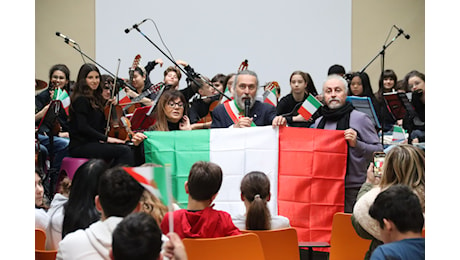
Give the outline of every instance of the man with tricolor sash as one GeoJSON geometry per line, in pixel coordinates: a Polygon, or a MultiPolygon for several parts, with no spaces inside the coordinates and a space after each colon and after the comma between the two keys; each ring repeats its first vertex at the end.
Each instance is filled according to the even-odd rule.
{"type": "Polygon", "coordinates": [[[249,70],[245,70],[239,72],[236,76],[233,86],[232,85],[234,99],[219,105],[215,108],[212,114],[212,121],[211,128],[226,128],[230,127],[237,128],[241,128],[255,126],[265,126],[269,125],[278,126],[286,126],[286,119],[281,116],[276,116],[276,108],[273,106],[256,100],[256,96],[259,82],[255,72],[249,70]]]}
{"type": "Polygon", "coordinates": [[[344,130],[344,137],[347,142],[348,146],[347,168],[345,178],[345,207],[344,212],[351,213],[357,197],[359,189],[366,179],[367,169],[372,159],[373,152],[382,151],[383,149],[373,123],[367,114],[357,111],[352,104],[346,101],[348,90],[348,85],[346,81],[343,77],[336,75],[331,75],[325,81],[323,85],[323,93],[325,106],[321,106],[321,117],[317,118],[315,122],[315,128],[335,130],[344,130]]]}

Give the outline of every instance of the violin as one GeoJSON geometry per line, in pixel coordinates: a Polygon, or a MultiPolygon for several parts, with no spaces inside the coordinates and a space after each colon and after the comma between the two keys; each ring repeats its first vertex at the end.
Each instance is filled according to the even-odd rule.
{"type": "Polygon", "coordinates": [[[119,139],[127,141],[131,140],[134,133],[131,129],[131,124],[129,120],[124,116],[122,107],[119,105],[115,105],[111,104],[106,107],[104,112],[109,125],[106,131],[106,135],[119,139]]]}
{"type": "MultiPolygon", "coordinates": [[[[119,139],[127,141],[131,140],[131,139],[134,134],[130,127],[131,127],[130,121],[125,117],[122,107],[119,105],[114,105],[112,102],[105,107],[104,111],[107,121],[107,123],[105,135],[119,139]]],[[[116,82],[114,86],[113,90],[119,89],[118,85],[117,87],[118,82],[116,82]]],[[[111,98],[113,100],[116,91],[113,91],[111,98]]],[[[118,68],[117,70],[117,78],[118,76],[118,68]]],[[[118,65],[119,69],[120,62],[118,65]]]]}
{"type": "Polygon", "coordinates": [[[220,94],[218,94],[213,96],[207,97],[203,97],[206,98],[210,98],[211,100],[209,107],[209,112],[196,123],[204,123],[211,122],[212,120],[212,116],[211,114],[213,110],[214,110],[216,106],[220,104],[220,94]]]}

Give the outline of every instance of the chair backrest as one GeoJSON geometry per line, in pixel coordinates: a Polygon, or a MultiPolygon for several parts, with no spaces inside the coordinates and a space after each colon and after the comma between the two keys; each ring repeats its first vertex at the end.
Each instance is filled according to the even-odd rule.
{"type": "Polygon", "coordinates": [[[363,259],[370,246],[371,240],[367,240],[362,238],[357,234],[352,225],[351,218],[351,214],[345,213],[337,212],[333,217],[331,236],[330,260],[353,259],[363,259]]]}
{"type": "Polygon", "coordinates": [[[277,259],[300,259],[300,254],[298,244],[298,240],[297,233],[295,228],[289,228],[259,231],[261,230],[240,230],[244,233],[252,233],[258,235],[261,242],[265,257],[266,260],[277,259]]]}
{"type": "Polygon", "coordinates": [[[35,260],[55,260],[57,255],[57,250],[37,250],[36,248],[35,253],[35,260]]]}
{"type": "Polygon", "coordinates": [[[46,237],[46,233],[44,230],[37,228],[35,230],[35,249],[42,250],[46,249],[45,248],[46,237]]]}
{"type": "Polygon", "coordinates": [[[264,260],[264,255],[261,243],[257,235],[253,234],[244,234],[217,238],[184,238],[183,241],[187,254],[189,260],[216,260],[214,259],[227,260],[237,259],[246,260],[264,260]]]}

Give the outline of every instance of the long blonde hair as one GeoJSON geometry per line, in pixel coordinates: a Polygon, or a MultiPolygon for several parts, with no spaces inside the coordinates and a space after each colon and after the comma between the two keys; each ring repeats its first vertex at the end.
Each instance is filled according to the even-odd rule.
{"type": "Polygon", "coordinates": [[[425,152],[421,149],[411,145],[405,144],[396,146],[389,151],[384,162],[382,179],[379,186],[383,189],[387,188],[392,185],[399,184],[407,185],[415,191],[420,200],[424,212],[425,210],[425,152]]]}

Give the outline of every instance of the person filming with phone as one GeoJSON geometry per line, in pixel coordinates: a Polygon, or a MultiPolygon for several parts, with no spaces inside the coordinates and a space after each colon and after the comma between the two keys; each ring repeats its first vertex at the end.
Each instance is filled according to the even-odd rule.
{"type": "MultiPolygon", "coordinates": [[[[386,154],[383,164],[381,175],[378,169],[379,163],[371,163],[368,168],[366,181],[362,186],[358,194],[358,199],[353,209],[352,222],[354,228],[357,234],[366,239],[372,240],[368,251],[364,259],[369,259],[375,248],[383,243],[380,224],[369,215],[369,209],[372,204],[379,193],[394,185],[401,184],[408,186],[416,194],[419,199],[423,213],[425,213],[425,152],[420,148],[407,144],[397,145],[386,154]]],[[[377,154],[374,162],[378,162],[379,158],[377,154]]]]}
{"type": "Polygon", "coordinates": [[[345,178],[345,205],[344,212],[351,213],[356,200],[359,189],[366,179],[366,170],[374,152],[383,150],[382,146],[373,123],[369,117],[364,113],[355,110],[352,104],[346,101],[348,90],[348,83],[343,77],[334,74],[327,77],[323,85],[323,101],[326,105],[321,107],[321,117],[317,118],[313,127],[316,128],[334,130],[344,130],[344,137],[348,144],[348,151],[347,166],[345,178]]]}

